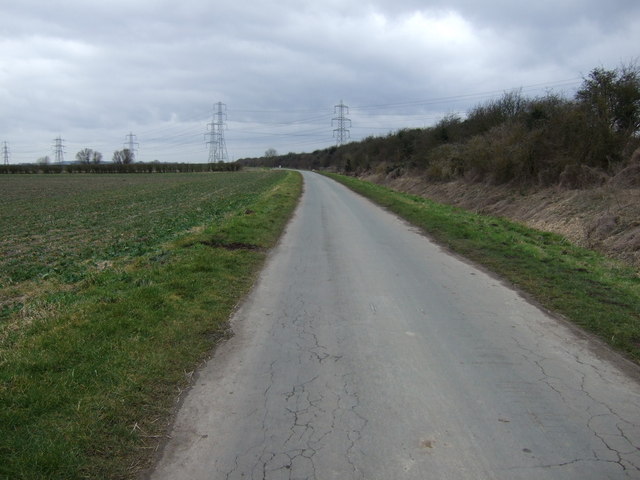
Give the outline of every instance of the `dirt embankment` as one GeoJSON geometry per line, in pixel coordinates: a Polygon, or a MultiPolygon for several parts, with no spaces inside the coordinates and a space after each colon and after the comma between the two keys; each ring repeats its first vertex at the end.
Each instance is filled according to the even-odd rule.
{"type": "Polygon", "coordinates": [[[367,180],[386,185],[397,190],[427,197],[439,202],[459,206],[476,212],[509,218],[537,229],[561,234],[574,243],[603,253],[640,269],[640,163],[627,168],[614,177],[608,179],[600,186],[582,189],[569,189],[558,187],[538,189],[468,183],[461,180],[445,183],[431,183],[423,177],[409,174],[394,178],[377,175],[367,176],[367,180]]]}

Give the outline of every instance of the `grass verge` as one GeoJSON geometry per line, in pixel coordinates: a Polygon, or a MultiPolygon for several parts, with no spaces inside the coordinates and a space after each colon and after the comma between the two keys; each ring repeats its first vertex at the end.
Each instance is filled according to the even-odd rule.
{"type": "Polygon", "coordinates": [[[186,232],[158,249],[151,249],[134,258],[126,257],[104,270],[84,275],[81,281],[66,288],[54,289],[29,303],[38,306],[39,318],[18,329],[4,329],[0,345],[0,479],[133,479],[149,462],[163,435],[180,389],[188,385],[193,370],[207,357],[216,341],[226,334],[226,323],[237,302],[247,293],[268,249],[275,244],[294,208],[301,191],[301,176],[287,171],[266,191],[229,209],[214,223],[186,232]]]}
{"type": "Polygon", "coordinates": [[[637,271],[590,250],[575,246],[559,235],[535,230],[505,219],[475,214],[466,210],[437,203],[422,197],[402,193],[351,177],[327,174],[332,178],[394,212],[411,223],[421,228],[438,242],[455,252],[480,264],[511,282],[550,310],[559,313],[577,325],[598,336],[636,362],[640,364],[640,276],[637,271]]]}

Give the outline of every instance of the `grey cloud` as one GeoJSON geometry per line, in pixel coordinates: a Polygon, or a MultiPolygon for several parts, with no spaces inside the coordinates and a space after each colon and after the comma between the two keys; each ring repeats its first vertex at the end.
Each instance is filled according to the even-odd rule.
{"type": "Polygon", "coordinates": [[[232,156],[260,155],[271,145],[279,151],[313,149],[331,145],[331,109],[341,98],[353,107],[354,139],[407,126],[425,126],[444,113],[463,111],[482,99],[481,92],[496,92],[524,85],[553,85],[561,80],[575,79],[597,65],[612,67],[638,54],[640,6],[637,1],[541,1],[535,2],[451,0],[310,1],[284,0],[217,2],[186,0],[179,2],[152,0],[102,2],[82,0],[51,2],[23,0],[3,6],[3,31],[0,35],[0,96],[5,114],[0,120],[0,139],[15,143],[16,161],[29,161],[39,149],[45,155],[54,132],[69,138],[69,149],[96,143],[106,152],[121,146],[123,136],[133,128],[138,132],[142,152],[164,160],[206,154],[203,135],[214,101],[224,101],[229,107],[229,148],[232,156]],[[355,108],[391,103],[387,110],[355,108]],[[449,102],[426,101],[449,98],[449,102]]]}

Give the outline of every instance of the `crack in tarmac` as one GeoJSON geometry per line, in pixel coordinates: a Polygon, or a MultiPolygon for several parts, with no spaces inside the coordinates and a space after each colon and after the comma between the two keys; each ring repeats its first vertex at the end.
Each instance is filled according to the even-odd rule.
{"type": "MultiPolygon", "coordinates": [[[[577,459],[563,463],[547,465],[543,464],[536,467],[522,467],[527,469],[536,468],[560,468],[580,462],[602,462],[616,464],[630,477],[631,473],[640,472],[640,443],[635,446],[620,424],[625,424],[638,430],[638,425],[623,418],[618,414],[606,403],[595,398],[587,390],[586,386],[587,374],[574,369],[573,373],[578,375],[578,389],[569,385],[561,378],[550,374],[544,364],[558,362],[558,360],[546,357],[523,345],[516,336],[511,336],[515,343],[520,350],[524,351],[523,356],[540,370],[542,377],[537,380],[544,384],[560,398],[563,403],[573,410],[579,410],[583,404],[582,411],[586,413],[586,426],[605,448],[606,452],[592,450],[593,458],[589,459],[577,459]],[[599,428],[593,423],[600,418],[609,420],[599,428]],[[613,425],[618,433],[607,432],[601,431],[613,425]],[[582,395],[587,400],[581,404],[576,399],[582,395]],[[603,410],[606,412],[594,414],[592,410],[603,410]],[[638,459],[634,460],[627,458],[635,454],[638,459]],[[611,454],[615,458],[607,458],[607,453],[611,454]],[[623,440],[624,445],[620,444],[619,439],[623,440]],[[618,442],[614,447],[613,442],[618,442]]],[[[578,366],[590,368],[602,381],[607,381],[596,365],[583,362],[578,355],[564,350],[563,353],[571,355],[578,366]]],[[[535,344],[536,348],[540,349],[540,344],[535,344]]],[[[538,419],[541,425],[545,424],[538,419]]]]}
{"type": "MultiPolygon", "coordinates": [[[[362,438],[361,430],[365,428],[368,422],[357,410],[359,403],[358,395],[349,384],[350,373],[342,375],[342,389],[334,390],[324,379],[332,374],[334,366],[342,359],[344,355],[332,355],[327,347],[320,342],[318,334],[311,323],[318,320],[319,312],[308,312],[301,300],[295,310],[299,313],[292,319],[282,318],[278,328],[270,332],[276,342],[281,332],[288,329],[285,335],[292,349],[283,347],[280,358],[272,362],[268,370],[268,384],[263,392],[262,439],[260,446],[256,445],[235,457],[233,469],[225,473],[225,479],[246,478],[242,465],[250,465],[251,479],[269,480],[278,478],[296,478],[317,479],[315,459],[318,452],[341,435],[347,446],[344,453],[346,462],[350,467],[353,479],[363,479],[354,460],[357,442],[362,438]],[[278,391],[273,388],[273,384],[280,384],[277,377],[285,374],[278,371],[278,365],[296,365],[297,381],[286,391],[278,391]],[[270,418],[280,418],[283,413],[286,419],[288,434],[278,437],[269,433],[271,426],[270,418]],[[312,377],[304,379],[304,372],[317,372],[312,377]],[[295,342],[291,342],[290,331],[295,331],[295,342]]],[[[284,427],[281,423],[276,430],[283,431],[284,427]]]]}
{"type": "MultiPolygon", "coordinates": [[[[346,437],[345,459],[350,468],[353,479],[364,479],[355,459],[365,455],[357,446],[368,423],[367,419],[357,412],[360,402],[357,391],[352,389],[350,379],[355,373],[342,374],[343,384],[340,393],[335,393],[334,407],[328,411],[323,405],[327,399],[318,391],[331,392],[327,385],[312,394],[312,387],[322,379],[322,373],[295,384],[286,392],[271,392],[277,374],[276,367],[281,360],[273,360],[269,369],[270,380],[264,391],[264,409],[262,422],[263,440],[261,444],[261,453],[251,467],[251,479],[301,478],[316,479],[317,475],[314,457],[332,437],[341,434],[346,437]],[[274,403],[279,405],[278,398],[285,400],[280,407],[290,415],[288,436],[281,441],[268,435],[268,421],[274,403]],[[339,424],[358,425],[348,429],[337,428],[339,424]],[[329,423],[323,420],[327,413],[330,418],[329,423]],[[346,416],[351,416],[350,421],[345,421],[346,416]]],[[[526,347],[514,335],[513,340],[520,350],[523,358],[538,368],[541,374],[537,382],[542,383],[572,409],[576,409],[576,392],[586,398],[586,406],[582,409],[589,415],[585,423],[607,452],[592,450],[593,458],[578,458],[555,464],[541,464],[532,466],[512,467],[508,470],[560,469],[582,463],[604,462],[616,465],[631,478],[632,474],[640,471],[638,463],[629,457],[639,452],[640,448],[632,443],[621,424],[635,428],[639,426],[617,415],[608,405],[595,399],[585,388],[586,374],[578,371],[577,388],[568,385],[560,378],[549,373],[545,364],[556,361],[526,347]],[[597,419],[613,417],[617,433],[600,431],[595,423],[597,419]],[[610,437],[624,440],[625,445],[623,450],[618,440],[616,447],[610,437]],[[607,412],[594,414],[589,412],[603,409],[607,412]]],[[[318,317],[301,308],[301,313],[289,323],[283,318],[280,327],[284,329],[296,329],[296,357],[300,372],[320,370],[326,360],[340,361],[344,355],[330,355],[327,347],[321,344],[310,320],[318,317]],[[315,368],[310,367],[310,363],[315,364],[315,368]]],[[[238,465],[245,464],[244,457],[254,456],[255,446],[235,458],[235,468],[225,475],[228,480],[234,479],[236,473],[245,478],[238,465]]],[[[604,379],[596,366],[582,362],[574,355],[577,364],[591,369],[604,379]]],[[[537,416],[537,420],[542,428],[546,427],[544,420],[537,416]]]]}

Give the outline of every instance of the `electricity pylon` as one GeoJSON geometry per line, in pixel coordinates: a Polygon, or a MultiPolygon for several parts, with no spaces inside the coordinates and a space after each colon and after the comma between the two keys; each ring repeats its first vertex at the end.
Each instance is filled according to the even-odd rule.
{"type": "Polygon", "coordinates": [[[333,135],[336,140],[336,144],[339,146],[343,144],[346,140],[350,138],[350,132],[349,127],[351,127],[351,120],[345,117],[345,114],[348,114],[348,106],[344,105],[342,99],[339,104],[334,106],[334,114],[338,115],[332,119],[332,127],[337,123],[337,127],[333,131],[333,135]]]}
{"type": "Polygon", "coordinates": [[[54,153],[55,163],[62,164],[64,161],[64,143],[63,145],[64,140],[59,136],[54,140],[54,147],[53,145],[54,153]]]}
{"type": "Polygon", "coordinates": [[[128,149],[131,157],[131,162],[135,161],[136,153],[137,148],[138,150],[139,143],[135,141],[137,136],[130,132],[130,133],[125,137],[127,141],[124,143],[124,147],[128,149]]]}
{"type": "Polygon", "coordinates": [[[208,163],[228,162],[228,155],[224,136],[225,122],[227,117],[225,104],[221,102],[217,102],[214,106],[214,110],[212,122],[208,124],[208,134],[209,139],[207,143],[209,146],[209,152],[208,163]]]}

